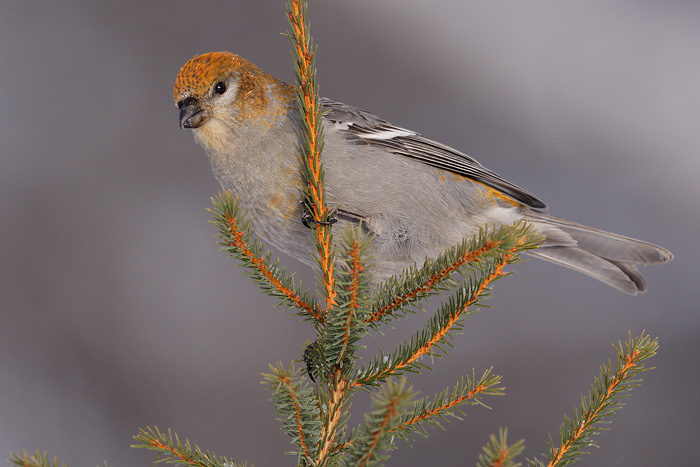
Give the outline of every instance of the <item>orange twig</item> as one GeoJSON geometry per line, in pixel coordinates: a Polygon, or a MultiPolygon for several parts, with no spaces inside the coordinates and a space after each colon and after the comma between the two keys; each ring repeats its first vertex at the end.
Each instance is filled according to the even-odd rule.
{"type": "Polygon", "coordinates": [[[361,459],[361,461],[357,466],[366,466],[371,459],[381,439],[379,435],[383,433],[385,428],[397,414],[397,402],[395,400],[388,404],[386,413],[379,427],[374,434],[373,440],[371,444],[371,448],[368,448],[365,454],[361,459]]]}
{"type": "Polygon", "coordinates": [[[164,451],[169,452],[174,456],[182,460],[186,464],[192,466],[206,467],[206,464],[201,463],[194,460],[186,456],[180,452],[169,446],[162,443],[156,439],[152,439],[150,443],[151,446],[160,450],[164,451]]]}
{"type": "Polygon", "coordinates": [[[509,455],[509,450],[507,449],[501,449],[499,452],[499,456],[494,462],[490,464],[490,467],[503,467],[509,455]]]}
{"type": "Polygon", "coordinates": [[[320,310],[316,307],[303,301],[295,292],[283,286],[283,285],[265,265],[264,258],[258,258],[250,249],[243,239],[245,235],[244,231],[239,230],[234,217],[226,217],[226,222],[230,232],[234,240],[229,244],[238,250],[255,265],[259,272],[268,279],[278,291],[293,301],[296,307],[305,311],[314,318],[321,323],[324,321],[324,317],[320,310]]]}
{"type": "Polygon", "coordinates": [[[600,410],[605,406],[605,402],[610,399],[616,387],[621,383],[628,371],[637,366],[636,359],[641,351],[637,350],[630,355],[626,355],[625,359],[625,363],[609,386],[602,398],[601,402],[595,410],[591,412],[586,412],[583,419],[578,428],[572,437],[558,449],[556,450],[552,459],[547,465],[547,467],[553,467],[561,461],[564,455],[571,447],[594,422],[600,410]]]}
{"type": "Polygon", "coordinates": [[[280,378],[280,382],[284,385],[293,401],[295,412],[295,418],[299,440],[300,445],[303,453],[306,458],[309,459],[311,458],[308,447],[306,443],[305,437],[302,424],[301,413],[301,408],[297,397],[292,387],[290,378],[284,377],[280,378]]]}
{"type": "Polygon", "coordinates": [[[352,269],[351,267],[352,282],[350,286],[351,290],[350,301],[350,308],[354,310],[359,309],[358,298],[360,274],[364,269],[364,267],[360,260],[360,246],[359,241],[355,240],[349,253],[352,259],[352,269]]]}
{"type": "Polygon", "coordinates": [[[485,246],[475,251],[468,251],[457,261],[451,264],[446,267],[424,284],[417,288],[408,292],[401,296],[397,296],[388,304],[374,312],[367,320],[367,322],[372,322],[377,320],[387,313],[408,302],[418,296],[427,293],[434,288],[437,283],[466,263],[476,260],[482,255],[496,248],[502,242],[487,242],[485,246]]]}
{"type": "Polygon", "coordinates": [[[299,96],[304,108],[307,112],[302,112],[302,117],[305,122],[305,136],[308,142],[308,152],[305,156],[309,174],[306,188],[311,204],[310,208],[315,220],[315,233],[324,283],[327,310],[334,305],[336,294],[335,290],[334,267],[331,253],[330,234],[330,227],[325,220],[330,211],[325,202],[324,186],[321,181],[322,166],[320,156],[320,146],[317,137],[322,123],[319,118],[321,114],[318,102],[317,90],[314,85],[315,72],[312,66],[313,51],[309,50],[310,40],[306,27],[305,8],[301,7],[299,0],[291,0],[292,11],[288,13],[290,21],[294,30],[294,43],[298,60],[300,84],[299,96]]]}
{"type": "MultiPolygon", "coordinates": [[[[417,350],[416,352],[403,362],[392,368],[382,373],[368,377],[373,379],[382,377],[388,374],[394,373],[398,370],[407,366],[425,354],[429,353],[433,347],[442,339],[457,322],[463,313],[467,311],[468,307],[477,301],[480,296],[492,281],[503,274],[503,269],[513,257],[512,254],[506,254],[501,259],[501,261],[491,274],[483,280],[481,284],[470,299],[463,304],[453,315],[449,321],[426,343],[417,350]]],[[[361,385],[363,381],[357,381],[354,385],[361,385]]],[[[510,251],[515,252],[515,248],[510,251]]]]}
{"type": "Polygon", "coordinates": [[[463,305],[440,331],[430,339],[430,341],[420,348],[413,357],[411,361],[412,361],[429,352],[434,345],[441,340],[458,320],[461,315],[476,301],[490,283],[498,277],[503,275],[503,269],[512,257],[512,255],[505,255],[499,264],[489,276],[483,280],[481,284],[474,294],[472,298],[463,305]]]}
{"type": "MultiPolygon", "coordinates": [[[[322,465],[330,453],[334,452],[334,441],[336,428],[342,416],[341,408],[343,399],[347,388],[347,380],[343,378],[336,382],[329,399],[328,406],[328,423],[324,423],[322,429],[322,443],[317,460],[317,465],[322,465]]],[[[340,378],[341,370],[337,370],[336,375],[340,378]]]]}
{"type": "Polygon", "coordinates": [[[350,291],[350,296],[349,305],[346,311],[343,341],[343,349],[339,354],[338,363],[342,362],[345,356],[350,340],[350,335],[352,320],[356,311],[359,307],[358,299],[359,287],[359,275],[363,267],[360,261],[360,245],[356,240],[351,246],[349,254],[352,259],[352,265],[350,273],[352,277],[352,282],[347,286],[350,291]]]}
{"type": "Polygon", "coordinates": [[[486,385],[480,385],[475,388],[463,396],[459,398],[452,400],[448,403],[429,411],[427,411],[420,415],[411,419],[392,429],[389,431],[394,431],[402,429],[407,426],[409,426],[431,417],[439,413],[449,409],[467,400],[471,400],[477,395],[483,392],[491,386],[486,385]]]}

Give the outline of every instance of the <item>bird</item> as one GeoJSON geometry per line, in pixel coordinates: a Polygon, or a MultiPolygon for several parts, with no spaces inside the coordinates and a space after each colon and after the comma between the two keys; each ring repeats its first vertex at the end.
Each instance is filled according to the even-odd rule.
{"type": "MultiPolygon", "coordinates": [[[[646,283],[636,266],[664,263],[674,258],[669,250],[653,244],[568,221],[543,212],[548,206],[529,192],[509,182],[464,153],[389,122],[362,109],[320,97],[325,140],[321,158],[324,165],[327,206],[337,209],[337,227],[360,225],[370,235],[374,257],[373,283],[378,283],[438,255],[478,233],[483,226],[503,226],[526,220],[545,238],[543,245],[527,254],[576,270],[631,295],[646,291],[646,283]]],[[[180,68],[173,91],[181,128],[192,130],[195,141],[205,149],[215,177],[223,189],[233,191],[250,217],[257,236],[304,263],[313,265],[309,226],[305,219],[304,186],[300,129],[302,125],[294,87],[270,75],[242,57],[229,52],[212,52],[194,56],[180,68]]]]}

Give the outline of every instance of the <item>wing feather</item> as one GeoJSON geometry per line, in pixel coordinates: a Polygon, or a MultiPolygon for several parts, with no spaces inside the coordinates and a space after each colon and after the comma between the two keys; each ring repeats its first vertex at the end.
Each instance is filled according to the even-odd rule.
{"type": "Polygon", "coordinates": [[[482,183],[527,206],[539,209],[546,209],[546,205],[534,196],[523,189],[509,182],[480,164],[477,160],[450,147],[424,137],[417,133],[394,125],[374,115],[357,108],[322,98],[325,119],[337,129],[357,139],[357,142],[382,147],[390,152],[420,161],[430,166],[449,171],[482,183]]]}

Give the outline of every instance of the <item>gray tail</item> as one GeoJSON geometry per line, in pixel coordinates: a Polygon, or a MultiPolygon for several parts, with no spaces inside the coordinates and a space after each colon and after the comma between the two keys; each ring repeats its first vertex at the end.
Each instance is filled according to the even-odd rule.
{"type": "Polygon", "coordinates": [[[526,217],[532,223],[546,236],[546,243],[529,254],[581,272],[632,295],[646,291],[646,282],[637,269],[636,265],[647,265],[663,263],[671,260],[673,256],[671,252],[661,247],[645,242],[578,224],[535,211],[529,211],[526,217]]]}

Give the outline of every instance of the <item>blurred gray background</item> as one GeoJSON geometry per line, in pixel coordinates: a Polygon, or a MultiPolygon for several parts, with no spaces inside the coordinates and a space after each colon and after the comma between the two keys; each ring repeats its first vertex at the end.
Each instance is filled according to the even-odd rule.
{"type": "MultiPolygon", "coordinates": [[[[14,451],[42,449],[75,467],[108,463],[113,466],[151,465],[155,455],[128,447],[140,426],[169,427],[206,449],[260,466],[294,464],[294,458],[281,454],[290,448],[260,382],[269,362],[296,360],[313,331],[262,295],[217,248],[206,208],[218,189],[202,149],[196,146],[189,132],[180,130],[171,88],[179,68],[194,54],[226,49],[244,56],[278,78],[293,80],[284,1],[221,1],[31,2],[4,0],[0,12],[0,459],[14,451]]],[[[698,298],[700,162],[700,3],[688,1],[468,1],[311,1],[312,32],[319,46],[317,66],[322,94],[369,110],[393,122],[460,149],[547,202],[552,214],[666,246],[677,255],[671,264],[644,269],[650,292],[633,298],[579,274],[536,260],[517,266],[517,275],[497,283],[490,308],[469,319],[449,358],[435,362],[435,372],[412,379],[424,396],[454,383],[463,373],[490,367],[503,376],[508,395],[486,401],[492,408],[473,407],[467,418],[397,451],[387,465],[473,465],[489,434],[507,425],[513,440],[525,438],[528,458],[543,453],[548,433],[556,435],[564,413],[571,414],[603,362],[615,355],[610,343],[645,330],[660,339],[661,349],[640,387],[580,465],[687,465],[700,436],[697,362],[700,355],[698,298]]],[[[401,334],[422,325],[427,317],[419,315],[371,345],[392,349],[401,334]]],[[[314,273],[292,260],[284,260],[310,285],[314,273]]],[[[360,395],[354,409],[364,409],[368,397],[360,395]]]]}

